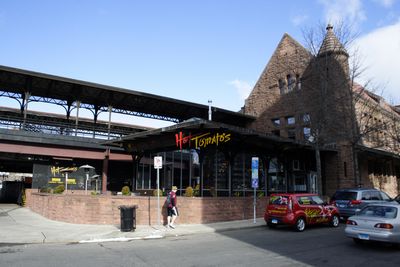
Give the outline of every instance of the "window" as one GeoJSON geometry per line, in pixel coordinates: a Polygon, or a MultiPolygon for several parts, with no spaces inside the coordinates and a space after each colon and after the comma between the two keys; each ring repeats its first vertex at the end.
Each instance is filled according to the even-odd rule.
{"type": "Polygon", "coordinates": [[[288,134],[288,138],[292,139],[296,139],[296,133],[295,129],[288,129],[287,134],[288,134]]]}
{"type": "Polygon", "coordinates": [[[273,125],[279,127],[280,125],[280,119],[278,118],[273,119],[271,120],[273,125]]]}
{"type": "Polygon", "coordinates": [[[296,88],[297,90],[301,90],[302,81],[299,74],[297,74],[296,77],[296,88]]]}
{"type": "Polygon", "coordinates": [[[303,130],[303,136],[304,140],[310,140],[311,134],[311,129],[308,127],[304,127],[303,130]]]}
{"type": "Polygon", "coordinates": [[[288,92],[293,91],[293,88],[294,90],[296,84],[296,80],[293,76],[289,74],[288,76],[287,74],[287,76],[288,92]]]}
{"type": "Polygon", "coordinates": [[[277,136],[280,136],[280,130],[273,130],[272,133],[273,134],[277,136]]]}
{"type": "Polygon", "coordinates": [[[295,117],[293,116],[288,117],[286,119],[287,125],[294,125],[295,123],[295,117]]]}
{"type": "Polygon", "coordinates": [[[310,114],[306,113],[304,114],[303,115],[303,122],[306,123],[310,123],[311,121],[310,114]]]}
{"type": "Polygon", "coordinates": [[[293,170],[300,170],[300,164],[299,160],[293,160],[293,170]]]}
{"type": "Polygon", "coordinates": [[[286,93],[285,90],[286,92],[285,87],[285,85],[282,79],[279,79],[278,83],[279,83],[280,94],[284,94],[286,93]]]}

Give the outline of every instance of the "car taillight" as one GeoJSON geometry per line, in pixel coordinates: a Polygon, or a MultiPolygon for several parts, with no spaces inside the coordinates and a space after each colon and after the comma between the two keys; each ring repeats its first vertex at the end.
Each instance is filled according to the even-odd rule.
{"type": "Polygon", "coordinates": [[[351,200],[350,203],[352,205],[358,205],[362,203],[362,201],[360,200],[351,200]]]}
{"type": "Polygon", "coordinates": [[[384,223],[379,223],[373,226],[376,228],[387,229],[393,229],[393,225],[392,224],[384,223]]]}
{"type": "Polygon", "coordinates": [[[351,220],[347,220],[346,223],[346,224],[351,225],[358,225],[356,221],[351,220]]]}

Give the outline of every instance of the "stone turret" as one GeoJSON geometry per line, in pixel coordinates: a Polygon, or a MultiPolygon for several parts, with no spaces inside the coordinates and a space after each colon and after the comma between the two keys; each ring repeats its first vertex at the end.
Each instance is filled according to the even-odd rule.
{"type": "MultiPolygon", "coordinates": [[[[349,60],[349,55],[347,51],[343,45],[339,40],[335,34],[333,30],[333,26],[329,23],[326,28],[326,34],[323,41],[317,56],[319,58],[325,59],[325,61],[328,59],[333,60],[340,64],[342,68],[343,73],[348,77],[349,73],[349,65],[348,58],[349,60]]],[[[332,60],[331,62],[327,62],[328,65],[332,64],[332,60]]]]}
{"type": "Polygon", "coordinates": [[[320,57],[333,54],[341,54],[347,57],[349,57],[349,56],[346,50],[342,44],[338,39],[333,31],[333,26],[330,24],[328,24],[327,29],[326,27],[327,32],[324,39],[322,44],[318,53],[319,58],[320,57]]]}

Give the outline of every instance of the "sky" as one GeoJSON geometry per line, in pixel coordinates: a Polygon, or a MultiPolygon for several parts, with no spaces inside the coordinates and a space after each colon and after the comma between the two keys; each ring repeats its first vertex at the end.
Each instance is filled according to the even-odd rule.
{"type": "MultiPolygon", "coordinates": [[[[1,0],[0,5],[0,65],[18,68],[129,89],[206,105],[210,99],[213,106],[234,111],[240,110],[285,32],[304,45],[303,32],[330,23],[334,25],[343,22],[351,26],[351,31],[358,34],[350,49],[359,51],[364,70],[360,83],[371,80],[382,96],[391,104],[400,104],[400,0],[270,0],[203,0],[199,1],[181,0],[146,0],[37,0],[33,1],[15,0],[1,0]]],[[[14,104],[1,102],[1,105],[14,104]]],[[[142,126],[147,123],[138,121],[142,126]]]]}

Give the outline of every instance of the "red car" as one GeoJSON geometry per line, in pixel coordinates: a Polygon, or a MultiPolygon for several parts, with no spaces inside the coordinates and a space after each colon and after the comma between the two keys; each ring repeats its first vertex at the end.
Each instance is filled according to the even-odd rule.
{"type": "Polygon", "coordinates": [[[274,227],[278,225],[289,225],[294,227],[298,231],[303,231],[307,225],[327,223],[334,227],[339,226],[339,212],[336,206],[326,204],[317,194],[297,194],[284,193],[280,194],[271,194],[264,216],[264,219],[269,227],[274,227]]]}

